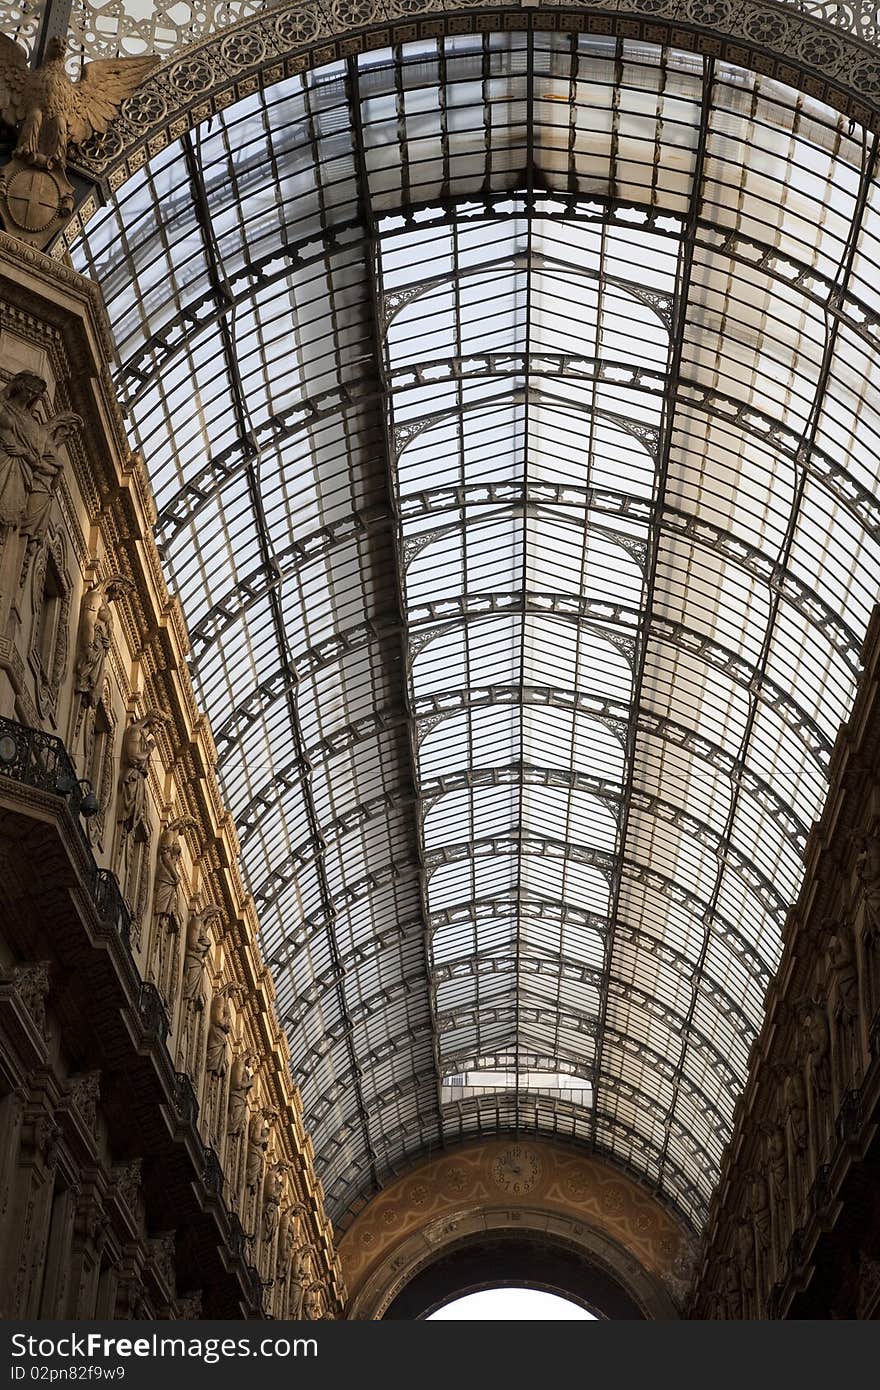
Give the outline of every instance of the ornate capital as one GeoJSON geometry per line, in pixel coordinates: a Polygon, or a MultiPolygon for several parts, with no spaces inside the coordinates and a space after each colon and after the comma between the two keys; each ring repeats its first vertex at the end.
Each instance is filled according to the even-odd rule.
{"type": "Polygon", "coordinates": [[[41,1035],[45,1038],[47,1033],[45,1002],[50,989],[51,962],[42,961],[34,963],[24,963],[13,967],[9,977],[15,990],[31,1017],[41,1035]]]}
{"type": "Polygon", "coordinates": [[[100,1096],[100,1070],[94,1070],[70,1078],[67,1088],[70,1099],[79,1112],[91,1133],[95,1134],[97,1127],[97,1107],[100,1096]]]}

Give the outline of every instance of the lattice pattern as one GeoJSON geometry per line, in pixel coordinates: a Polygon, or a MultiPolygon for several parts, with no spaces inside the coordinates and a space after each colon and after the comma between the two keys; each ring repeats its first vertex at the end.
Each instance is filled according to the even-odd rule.
{"type": "Polygon", "coordinates": [[[600,36],[508,33],[429,39],[296,75],[246,97],[136,173],[90,224],[74,258],[103,285],[120,349],[119,383],[156,488],[159,540],[192,636],[194,677],[209,715],[331,1211],[341,1212],[383,1173],[445,1138],[515,1128],[577,1137],[642,1175],[697,1226],[703,1219],[779,952],[785,911],[799,889],[805,835],[823,803],[833,740],[852,703],[880,559],[879,196],[864,132],[811,98],[723,63],[600,36]],[[514,1085],[451,1100],[443,1078],[475,1070],[514,1075],[514,1085]],[[588,1104],[528,1086],[530,1073],[567,1070],[590,1081],[588,1104]]]}
{"type": "MultiPolygon", "coordinates": [[[[246,19],[277,9],[291,13],[292,25],[307,37],[310,26],[316,33],[342,31],[354,26],[386,23],[396,10],[402,18],[422,7],[406,3],[389,5],[382,0],[357,0],[353,5],[337,1],[291,6],[280,0],[204,0],[198,4],[178,0],[73,0],[70,29],[71,50],[80,62],[102,57],[156,52],[164,56],[177,53],[189,46],[220,35],[246,19]]],[[[782,5],[825,22],[873,46],[880,40],[880,7],[871,0],[839,3],[835,0],[782,0],[782,5]]],[[[30,48],[43,0],[20,0],[8,6],[11,11],[8,21],[4,15],[3,28],[30,48]]],[[[736,0],[699,0],[689,17],[710,27],[726,27],[737,7],[736,0]]],[[[776,37],[771,14],[763,24],[765,41],[772,43],[776,37]]],[[[652,5],[652,11],[666,13],[666,3],[652,5]]],[[[822,53],[816,52],[811,59],[822,65],[822,53]]],[[[461,8],[469,8],[468,0],[461,0],[461,8]]]]}

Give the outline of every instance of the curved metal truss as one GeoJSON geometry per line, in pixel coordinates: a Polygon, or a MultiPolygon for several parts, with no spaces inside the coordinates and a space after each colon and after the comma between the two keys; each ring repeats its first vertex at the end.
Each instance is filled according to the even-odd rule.
{"type": "Polygon", "coordinates": [[[576,1139],[637,1173],[695,1226],[703,1221],[801,873],[808,828],[823,804],[834,740],[852,705],[880,553],[877,261],[880,237],[873,140],[814,100],[719,61],[609,37],[534,31],[437,36],[286,77],[240,100],[143,166],[90,224],[73,255],[104,286],[120,349],[119,384],[154,481],[162,555],[191,630],[193,676],[208,712],[331,1214],[340,1215],[409,1157],[460,1136],[510,1129],[576,1139]]]}
{"type": "MultiPolygon", "coordinates": [[[[42,29],[52,22],[52,9],[62,10],[62,17],[53,27],[65,33],[78,58],[86,61],[151,51],[165,55],[184,55],[192,46],[213,38],[216,44],[235,25],[264,12],[282,9],[281,0],[208,0],[197,7],[177,4],[172,0],[147,0],[139,5],[120,5],[117,0],[10,0],[6,23],[11,34],[29,51],[36,46],[42,29]]],[[[829,22],[867,44],[878,44],[880,37],[876,8],[866,0],[832,4],[830,0],[785,0],[799,12],[829,22]]],[[[326,35],[326,12],[312,2],[283,8],[292,12],[291,33],[300,32],[303,39],[326,35]]],[[[392,7],[364,4],[350,11],[352,24],[388,21],[392,7]]],[[[725,6],[718,5],[710,18],[720,23],[725,17],[725,6]]],[[[334,15],[341,28],[350,16],[340,8],[334,15]]],[[[411,17],[414,7],[400,7],[400,17],[411,17]]],[[[768,38],[773,40],[773,27],[765,23],[768,38]]],[[[700,11],[697,17],[706,22],[706,12],[700,11]]],[[[821,52],[813,56],[821,62],[821,52]]]]}

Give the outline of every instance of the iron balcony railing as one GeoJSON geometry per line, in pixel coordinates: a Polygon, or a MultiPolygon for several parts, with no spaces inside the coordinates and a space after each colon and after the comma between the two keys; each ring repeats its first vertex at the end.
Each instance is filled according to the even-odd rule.
{"type": "Polygon", "coordinates": [[[0,717],[0,777],[8,777],[27,787],[49,792],[66,804],[89,863],[89,878],[93,901],[101,920],[111,926],[131,953],[131,935],[132,917],[115,874],[98,866],[81,819],[82,804],[89,792],[83,791],[71,757],[60,738],[53,734],[44,734],[42,728],[33,728],[0,717]]]}
{"type": "MultiPolygon", "coordinates": [[[[87,858],[91,896],[101,921],[111,926],[125,946],[132,966],[137,970],[131,951],[132,916],[115,875],[97,864],[87,835],[80,818],[86,795],[67,750],[60,738],[0,716],[0,777],[49,793],[66,804],[87,858]]],[[[138,993],[138,1010],[145,1028],[162,1043],[168,1043],[169,1019],[158,990],[149,981],[140,981],[138,993]]],[[[183,1073],[175,1073],[175,1102],[179,1115],[196,1128],[199,1106],[191,1079],[183,1073]]],[[[217,1153],[210,1147],[204,1147],[203,1180],[209,1191],[219,1194],[223,1191],[224,1175],[217,1153]]],[[[238,1256],[243,1253],[245,1236],[237,1217],[230,1213],[230,1247],[238,1256]]],[[[252,1267],[246,1266],[245,1275],[254,1302],[260,1301],[260,1281],[252,1267]]]]}
{"type": "Polygon", "coordinates": [[[114,874],[98,866],[80,815],[86,795],[64,744],[60,738],[0,716],[0,776],[54,795],[66,804],[87,858],[92,899],[101,919],[113,928],[130,952],[131,913],[124,899],[114,874]]]}

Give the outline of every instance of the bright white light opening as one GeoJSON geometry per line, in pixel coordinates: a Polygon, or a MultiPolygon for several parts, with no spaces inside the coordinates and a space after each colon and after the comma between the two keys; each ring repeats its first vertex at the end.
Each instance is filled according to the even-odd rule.
{"type": "Polygon", "coordinates": [[[429,1316],[428,1320],[510,1320],[514,1321],[549,1320],[595,1320],[594,1316],[580,1305],[558,1295],[527,1288],[508,1287],[482,1290],[451,1301],[429,1316]]]}
{"type": "MultiPolygon", "coordinates": [[[[519,1090],[554,1096],[563,1096],[573,1104],[589,1107],[592,1103],[592,1084],[589,1078],[565,1073],[546,1071],[522,1071],[519,1076],[519,1090]]],[[[516,1072],[504,1070],[475,1070],[443,1077],[442,1102],[449,1102],[516,1088],[517,1082],[516,1072]]]]}

